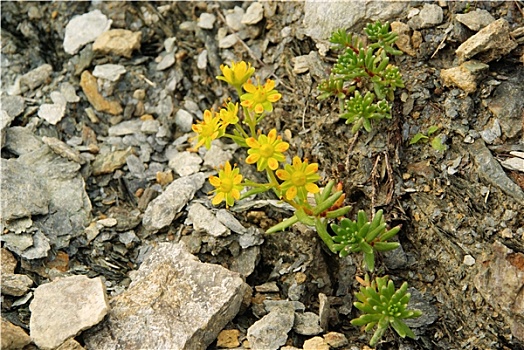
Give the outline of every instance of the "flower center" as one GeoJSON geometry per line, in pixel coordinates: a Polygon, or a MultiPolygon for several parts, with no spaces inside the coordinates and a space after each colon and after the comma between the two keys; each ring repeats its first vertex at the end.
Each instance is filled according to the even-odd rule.
{"type": "Polygon", "coordinates": [[[220,191],[224,193],[230,193],[233,188],[234,182],[233,184],[233,179],[227,178],[221,180],[220,191]]]}
{"type": "Polygon", "coordinates": [[[306,176],[304,172],[300,171],[295,171],[291,176],[291,182],[296,186],[304,186],[306,183],[306,176]]]}
{"type": "Polygon", "coordinates": [[[274,149],[272,145],[268,144],[262,144],[260,148],[260,155],[265,158],[268,158],[272,156],[274,152],[274,149]]]}

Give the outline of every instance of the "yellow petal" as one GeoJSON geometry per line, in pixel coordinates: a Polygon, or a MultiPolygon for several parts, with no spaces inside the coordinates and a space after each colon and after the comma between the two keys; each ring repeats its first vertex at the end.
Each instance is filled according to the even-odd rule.
{"type": "Polygon", "coordinates": [[[297,193],[297,188],[295,186],[291,186],[286,192],[286,197],[288,200],[292,200],[296,197],[297,193]]]}
{"type": "Polygon", "coordinates": [[[268,101],[273,103],[279,101],[282,96],[281,94],[277,93],[273,94],[269,94],[267,97],[267,99],[268,101]]]}
{"type": "Polygon", "coordinates": [[[260,158],[260,154],[256,153],[252,154],[246,158],[246,163],[249,164],[253,164],[257,162],[260,158]]]}
{"type": "Polygon", "coordinates": [[[282,143],[278,143],[274,148],[275,152],[284,152],[289,148],[289,144],[285,142],[280,142],[282,143]]]}
{"type": "Polygon", "coordinates": [[[260,114],[262,114],[264,112],[264,108],[262,104],[260,103],[258,103],[255,107],[255,113],[260,114]]]}
{"type": "Polygon", "coordinates": [[[266,82],[264,89],[267,91],[270,91],[274,89],[275,85],[275,81],[268,79],[266,82]]]}
{"type": "Polygon", "coordinates": [[[229,174],[231,171],[231,166],[229,162],[230,161],[227,161],[224,166],[224,168],[225,174],[229,174]]]}
{"type": "Polygon", "coordinates": [[[250,78],[243,86],[244,90],[249,93],[253,93],[252,94],[256,92],[257,88],[252,83],[250,78]]]}
{"type": "Polygon", "coordinates": [[[291,178],[291,174],[285,170],[281,169],[280,169],[276,171],[276,174],[279,179],[285,181],[291,178]]]}
{"type": "Polygon", "coordinates": [[[268,134],[268,136],[267,134],[268,139],[269,142],[267,143],[271,143],[275,141],[276,139],[277,134],[276,129],[272,129],[268,134]]]}
{"type": "Polygon", "coordinates": [[[212,204],[215,205],[217,205],[221,203],[224,199],[224,193],[220,192],[218,192],[212,200],[212,204]]]}
{"type": "Polygon", "coordinates": [[[301,159],[297,156],[296,155],[293,159],[293,167],[295,168],[299,168],[302,164],[302,163],[301,159]]]}
{"type": "Polygon", "coordinates": [[[315,184],[311,183],[307,183],[305,186],[306,190],[311,193],[318,193],[320,191],[319,187],[315,184]]]}
{"type": "Polygon", "coordinates": [[[256,148],[254,149],[260,148],[260,146],[259,142],[252,137],[245,139],[247,145],[251,148],[256,148]]]}
{"type": "Polygon", "coordinates": [[[210,176],[209,178],[209,182],[215,187],[220,187],[221,183],[221,181],[218,177],[214,176],[210,176]]]}
{"type": "Polygon", "coordinates": [[[318,171],[318,163],[314,163],[307,165],[307,166],[305,170],[306,175],[310,175],[318,171]]]}
{"type": "Polygon", "coordinates": [[[243,176],[239,174],[239,175],[234,176],[233,181],[234,185],[235,183],[236,185],[241,183],[243,176]]]}
{"type": "Polygon", "coordinates": [[[268,165],[271,170],[276,170],[278,167],[278,161],[274,158],[269,158],[268,161],[268,165]]]}
{"type": "Polygon", "coordinates": [[[240,196],[240,193],[238,189],[233,188],[230,193],[233,198],[237,200],[239,200],[240,196]]]}

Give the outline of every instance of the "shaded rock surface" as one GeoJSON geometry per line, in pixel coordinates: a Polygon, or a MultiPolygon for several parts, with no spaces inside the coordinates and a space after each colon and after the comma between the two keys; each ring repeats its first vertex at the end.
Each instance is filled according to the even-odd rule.
{"type": "Polygon", "coordinates": [[[102,324],[103,328],[87,337],[86,342],[89,347],[110,349],[129,348],[201,349],[206,347],[214,340],[225,325],[237,314],[247,286],[238,275],[216,265],[200,263],[196,257],[190,254],[184,244],[162,243],[152,250],[137,272],[133,276],[129,289],[111,300],[111,309],[108,320],[102,324]]]}

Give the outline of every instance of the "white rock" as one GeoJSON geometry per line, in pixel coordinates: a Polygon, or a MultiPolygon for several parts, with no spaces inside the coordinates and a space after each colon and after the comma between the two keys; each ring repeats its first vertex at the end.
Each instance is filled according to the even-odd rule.
{"type": "Polygon", "coordinates": [[[160,243],[154,246],[136,273],[131,274],[132,282],[126,291],[112,299],[108,320],[101,329],[84,338],[88,349],[205,349],[215,340],[219,333],[237,314],[248,287],[239,275],[215,264],[201,263],[195,255],[190,254],[184,243],[160,243]]]}
{"type": "Polygon", "coordinates": [[[64,116],[65,112],[65,105],[53,104],[42,104],[38,111],[38,116],[54,126],[60,121],[61,121],[64,116]]]}
{"type": "Polygon", "coordinates": [[[202,13],[199,18],[198,22],[198,26],[201,28],[206,29],[213,29],[213,26],[216,20],[216,16],[212,14],[208,13],[202,13]]]}
{"type": "Polygon", "coordinates": [[[233,46],[237,43],[238,39],[237,35],[235,34],[230,34],[219,40],[219,45],[218,43],[219,48],[229,48],[233,46]]]}
{"type": "Polygon", "coordinates": [[[256,24],[262,20],[264,15],[264,11],[263,6],[260,2],[253,2],[247,9],[245,14],[243,16],[241,22],[243,24],[252,25],[256,24]]]}
{"type": "Polygon", "coordinates": [[[204,165],[212,169],[216,169],[232,159],[232,152],[229,150],[223,150],[223,144],[219,140],[215,140],[212,144],[210,149],[206,153],[204,157],[204,165]]]}
{"type": "Polygon", "coordinates": [[[244,11],[241,7],[237,6],[236,5],[234,9],[229,11],[225,16],[227,25],[232,29],[237,32],[241,30],[244,26],[245,25],[241,22],[243,17],[245,12],[244,11]]]}
{"type": "Polygon", "coordinates": [[[75,103],[80,101],[80,97],[76,95],[76,91],[74,86],[70,83],[69,82],[65,82],[60,85],[60,91],[66,100],[66,101],[71,103],[75,103]]]}
{"type": "Polygon", "coordinates": [[[475,258],[470,255],[465,255],[463,259],[463,263],[468,266],[473,266],[475,263],[476,262],[475,258]]]}
{"type": "Polygon", "coordinates": [[[471,30],[478,31],[496,20],[488,11],[481,9],[477,9],[474,11],[472,11],[465,14],[457,14],[456,17],[457,21],[458,21],[466,26],[471,30]]]}
{"type": "Polygon", "coordinates": [[[157,70],[164,70],[172,66],[175,62],[175,54],[174,52],[170,52],[170,53],[165,54],[160,61],[157,66],[157,70]]]}
{"type": "Polygon", "coordinates": [[[443,22],[443,11],[441,7],[435,4],[424,4],[423,8],[421,9],[419,13],[408,21],[409,26],[414,29],[420,29],[432,27],[439,24],[443,22]]]}
{"type": "Polygon", "coordinates": [[[193,116],[187,111],[183,109],[179,109],[175,115],[175,124],[179,127],[180,131],[185,132],[190,132],[192,129],[193,120],[193,116]]]}
{"type": "Polygon", "coordinates": [[[196,173],[200,170],[200,165],[202,162],[202,160],[197,154],[186,151],[182,152],[176,153],[169,159],[169,167],[173,169],[175,172],[181,176],[187,176],[196,173]]]}
{"type": "Polygon", "coordinates": [[[101,65],[97,65],[93,71],[93,76],[98,78],[102,78],[114,82],[118,81],[121,75],[126,73],[126,70],[124,66],[116,64],[105,64],[101,65]]]}
{"type": "Polygon", "coordinates": [[[175,51],[175,47],[176,37],[170,37],[172,38],[165,39],[164,42],[164,46],[167,53],[171,53],[175,51]]]}
{"type": "Polygon", "coordinates": [[[88,13],[75,17],[66,25],[64,41],[63,45],[66,52],[72,55],[76,53],[82,47],[86,44],[92,42],[101,34],[110,28],[112,21],[110,20],[98,10],[95,10],[88,13]]]}
{"type": "Polygon", "coordinates": [[[206,69],[208,60],[207,59],[207,50],[204,50],[198,55],[197,60],[197,67],[202,70],[205,69],[206,69]]]}
{"type": "Polygon", "coordinates": [[[397,18],[403,11],[407,11],[409,4],[408,2],[364,0],[366,1],[336,1],[330,2],[315,0],[306,0],[304,7],[304,32],[318,42],[328,40],[334,30],[344,28],[353,31],[360,32],[365,23],[378,20],[385,21],[397,18]]]}
{"type": "Polygon", "coordinates": [[[82,275],[63,278],[37,287],[34,293],[34,298],[29,307],[31,312],[30,325],[31,338],[40,349],[55,349],[67,339],[76,335],[100,322],[108,312],[109,306],[104,283],[100,277],[92,279],[82,275]]]}

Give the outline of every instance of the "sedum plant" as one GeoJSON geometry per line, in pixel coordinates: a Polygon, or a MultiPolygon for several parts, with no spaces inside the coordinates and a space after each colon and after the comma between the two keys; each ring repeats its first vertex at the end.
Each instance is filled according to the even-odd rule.
{"type": "Polygon", "coordinates": [[[390,31],[389,23],[376,23],[368,24],[365,29],[365,33],[370,43],[366,45],[356,36],[343,30],[335,31],[330,39],[335,49],[341,51],[328,79],[319,85],[320,94],[318,99],[322,100],[334,96],[340,100],[341,118],[346,119],[346,124],[353,124],[352,132],[356,132],[363,127],[369,133],[372,129],[371,120],[391,119],[391,103],[394,99],[394,91],[399,87],[405,87],[397,66],[390,64],[390,56],[403,54],[392,47],[397,38],[396,34],[390,31]]]}
{"type": "Polygon", "coordinates": [[[386,231],[386,224],[384,219],[382,210],[378,211],[370,223],[365,212],[361,210],[358,213],[357,221],[353,221],[347,218],[342,219],[339,224],[331,224],[331,228],[336,235],[332,239],[334,243],[332,246],[334,251],[338,252],[340,257],[344,257],[351,253],[363,252],[365,267],[372,272],[375,266],[375,252],[394,250],[401,245],[397,242],[386,242],[400,231],[400,225],[386,231]]]}
{"type": "Polygon", "coordinates": [[[209,178],[209,182],[214,186],[212,204],[218,205],[225,201],[226,207],[233,206],[235,202],[258,193],[272,191],[283,201],[291,205],[295,210],[295,214],[267,231],[269,234],[284,229],[299,221],[312,226],[318,221],[327,230],[327,222],[322,220],[343,216],[348,213],[351,207],[342,205],[345,197],[340,187],[335,187],[334,181],[329,182],[322,191],[317,184],[320,179],[318,172],[318,164],[296,156],[286,157],[289,146],[274,128],[264,133],[259,126],[263,118],[273,111],[273,104],[281,99],[281,95],[275,88],[275,81],[268,79],[262,84],[259,79],[251,79],[256,70],[247,63],[243,61],[229,65],[221,65],[222,76],[216,78],[225,81],[235,89],[239,98],[239,102],[226,101],[218,111],[204,110],[202,121],[191,126],[196,135],[196,149],[203,146],[209,149],[213,140],[225,137],[247,149],[246,163],[256,165],[256,170],[265,173],[267,182],[259,183],[244,178],[239,169],[228,162],[214,175],[209,178]],[[286,162],[291,157],[291,163],[286,162]],[[311,196],[315,201],[310,201],[311,196]]]}
{"type": "Polygon", "coordinates": [[[405,281],[397,291],[393,283],[387,276],[381,277],[377,277],[373,282],[369,283],[369,276],[366,274],[364,284],[366,285],[360,287],[360,292],[354,293],[359,302],[354,302],[354,306],[364,313],[360,317],[352,320],[351,324],[355,326],[364,326],[365,331],[369,331],[376,327],[376,329],[370,341],[370,346],[374,347],[390,326],[395,330],[397,334],[403,338],[407,336],[411,338],[416,338],[411,329],[402,320],[422,316],[421,310],[408,310],[408,304],[411,297],[410,293],[407,293],[408,284],[405,281]]]}

